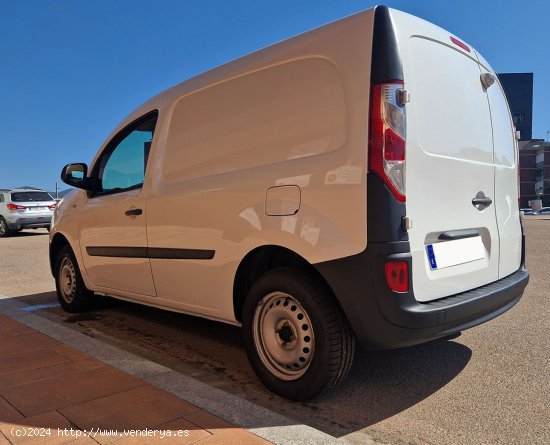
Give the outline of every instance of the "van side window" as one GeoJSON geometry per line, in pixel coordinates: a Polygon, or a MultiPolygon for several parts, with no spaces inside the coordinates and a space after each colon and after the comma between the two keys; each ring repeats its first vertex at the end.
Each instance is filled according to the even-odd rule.
{"type": "Polygon", "coordinates": [[[97,171],[96,194],[104,194],[115,193],[142,187],[144,179],[146,166],[157,120],[157,113],[150,115],[132,124],[114,137],[100,158],[97,171]]]}

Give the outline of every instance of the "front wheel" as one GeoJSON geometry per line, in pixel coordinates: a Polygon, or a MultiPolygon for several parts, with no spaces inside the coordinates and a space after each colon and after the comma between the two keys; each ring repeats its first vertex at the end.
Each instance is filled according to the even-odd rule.
{"type": "Polygon", "coordinates": [[[286,398],[301,401],[309,400],[322,392],[339,384],[347,374],[351,366],[354,353],[355,340],[347,321],[328,287],[311,271],[299,268],[282,268],[272,270],[259,278],[250,291],[243,309],[243,334],[246,350],[251,364],[261,381],[272,391],[286,398]]]}
{"type": "Polygon", "coordinates": [[[55,277],[57,293],[60,304],[65,311],[72,313],[78,313],[83,312],[91,308],[94,302],[95,298],[94,294],[86,288],[79,270],[77,262],[72,251],[69,246],[65,246],[59,252],[57,256],[56,267],[55,269],[56,273],[55,277]]]}

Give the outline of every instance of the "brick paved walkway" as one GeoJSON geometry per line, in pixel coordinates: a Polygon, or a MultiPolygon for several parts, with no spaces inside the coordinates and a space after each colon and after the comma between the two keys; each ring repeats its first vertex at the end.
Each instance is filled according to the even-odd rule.
{"type": "Polygon", "coordinates": [[[10,318],[0,314],[0,445],[36,443],[45,444],[157,444],[185,444],[198,443],[206,445],[221,444],[266,444],[270,443],[255,435],[143,381],[65,345],[10,318]]]}

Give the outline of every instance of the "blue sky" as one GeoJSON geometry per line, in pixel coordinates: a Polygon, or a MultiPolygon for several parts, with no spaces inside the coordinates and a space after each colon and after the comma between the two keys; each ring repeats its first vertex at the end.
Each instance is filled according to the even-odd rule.
{"type": "MultiPolygon", "coordinates": [[[[73,0],[55,1],[41,0],[14,1],[0,0],[2,23],[0,30],[0,187],[33,185],[53,191],[62,166],[69,162],[89,162],[110,132],[132,109],[159,92],[185,79],[252,51],[310,29],[375,5],[369,1],[305,1],[293,0],[263,1],[194,0],[180,1],[96,1],[73,0]]],[[[550,58],[548,25],[550,18],[550,3],[544,0],[524,1],[472,1],[402,0],[383,3],[441,25],[477,48],[498,72],[534,72],[534,103],[533,138],[546,138],[546,131],[550,129],[550,58]]]]}

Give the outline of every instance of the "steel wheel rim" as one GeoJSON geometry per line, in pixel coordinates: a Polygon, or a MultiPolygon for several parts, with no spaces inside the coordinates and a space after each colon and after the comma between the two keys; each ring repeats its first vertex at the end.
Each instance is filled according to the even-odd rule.
{"type": "Polygon", "coordinates": [[[254,343],[259,356],[263,364],[275,377],[286,381],[295,380],[303,376],[309,368],[315,351],[314,332],[310,317],[299,302],[290,295],[282,292],[273,292],[261,299],[254,313],[253,324],[254,343]]]}
{"type": "Polygon", "coordinates": [[[74,300],[76,292],[76,273],[75,268],[73,263],[70,258],[65,257],[62,262],[60,267],[59,280],[59,286],[61,295],[66,303],[70,303],[74,300]]]}

